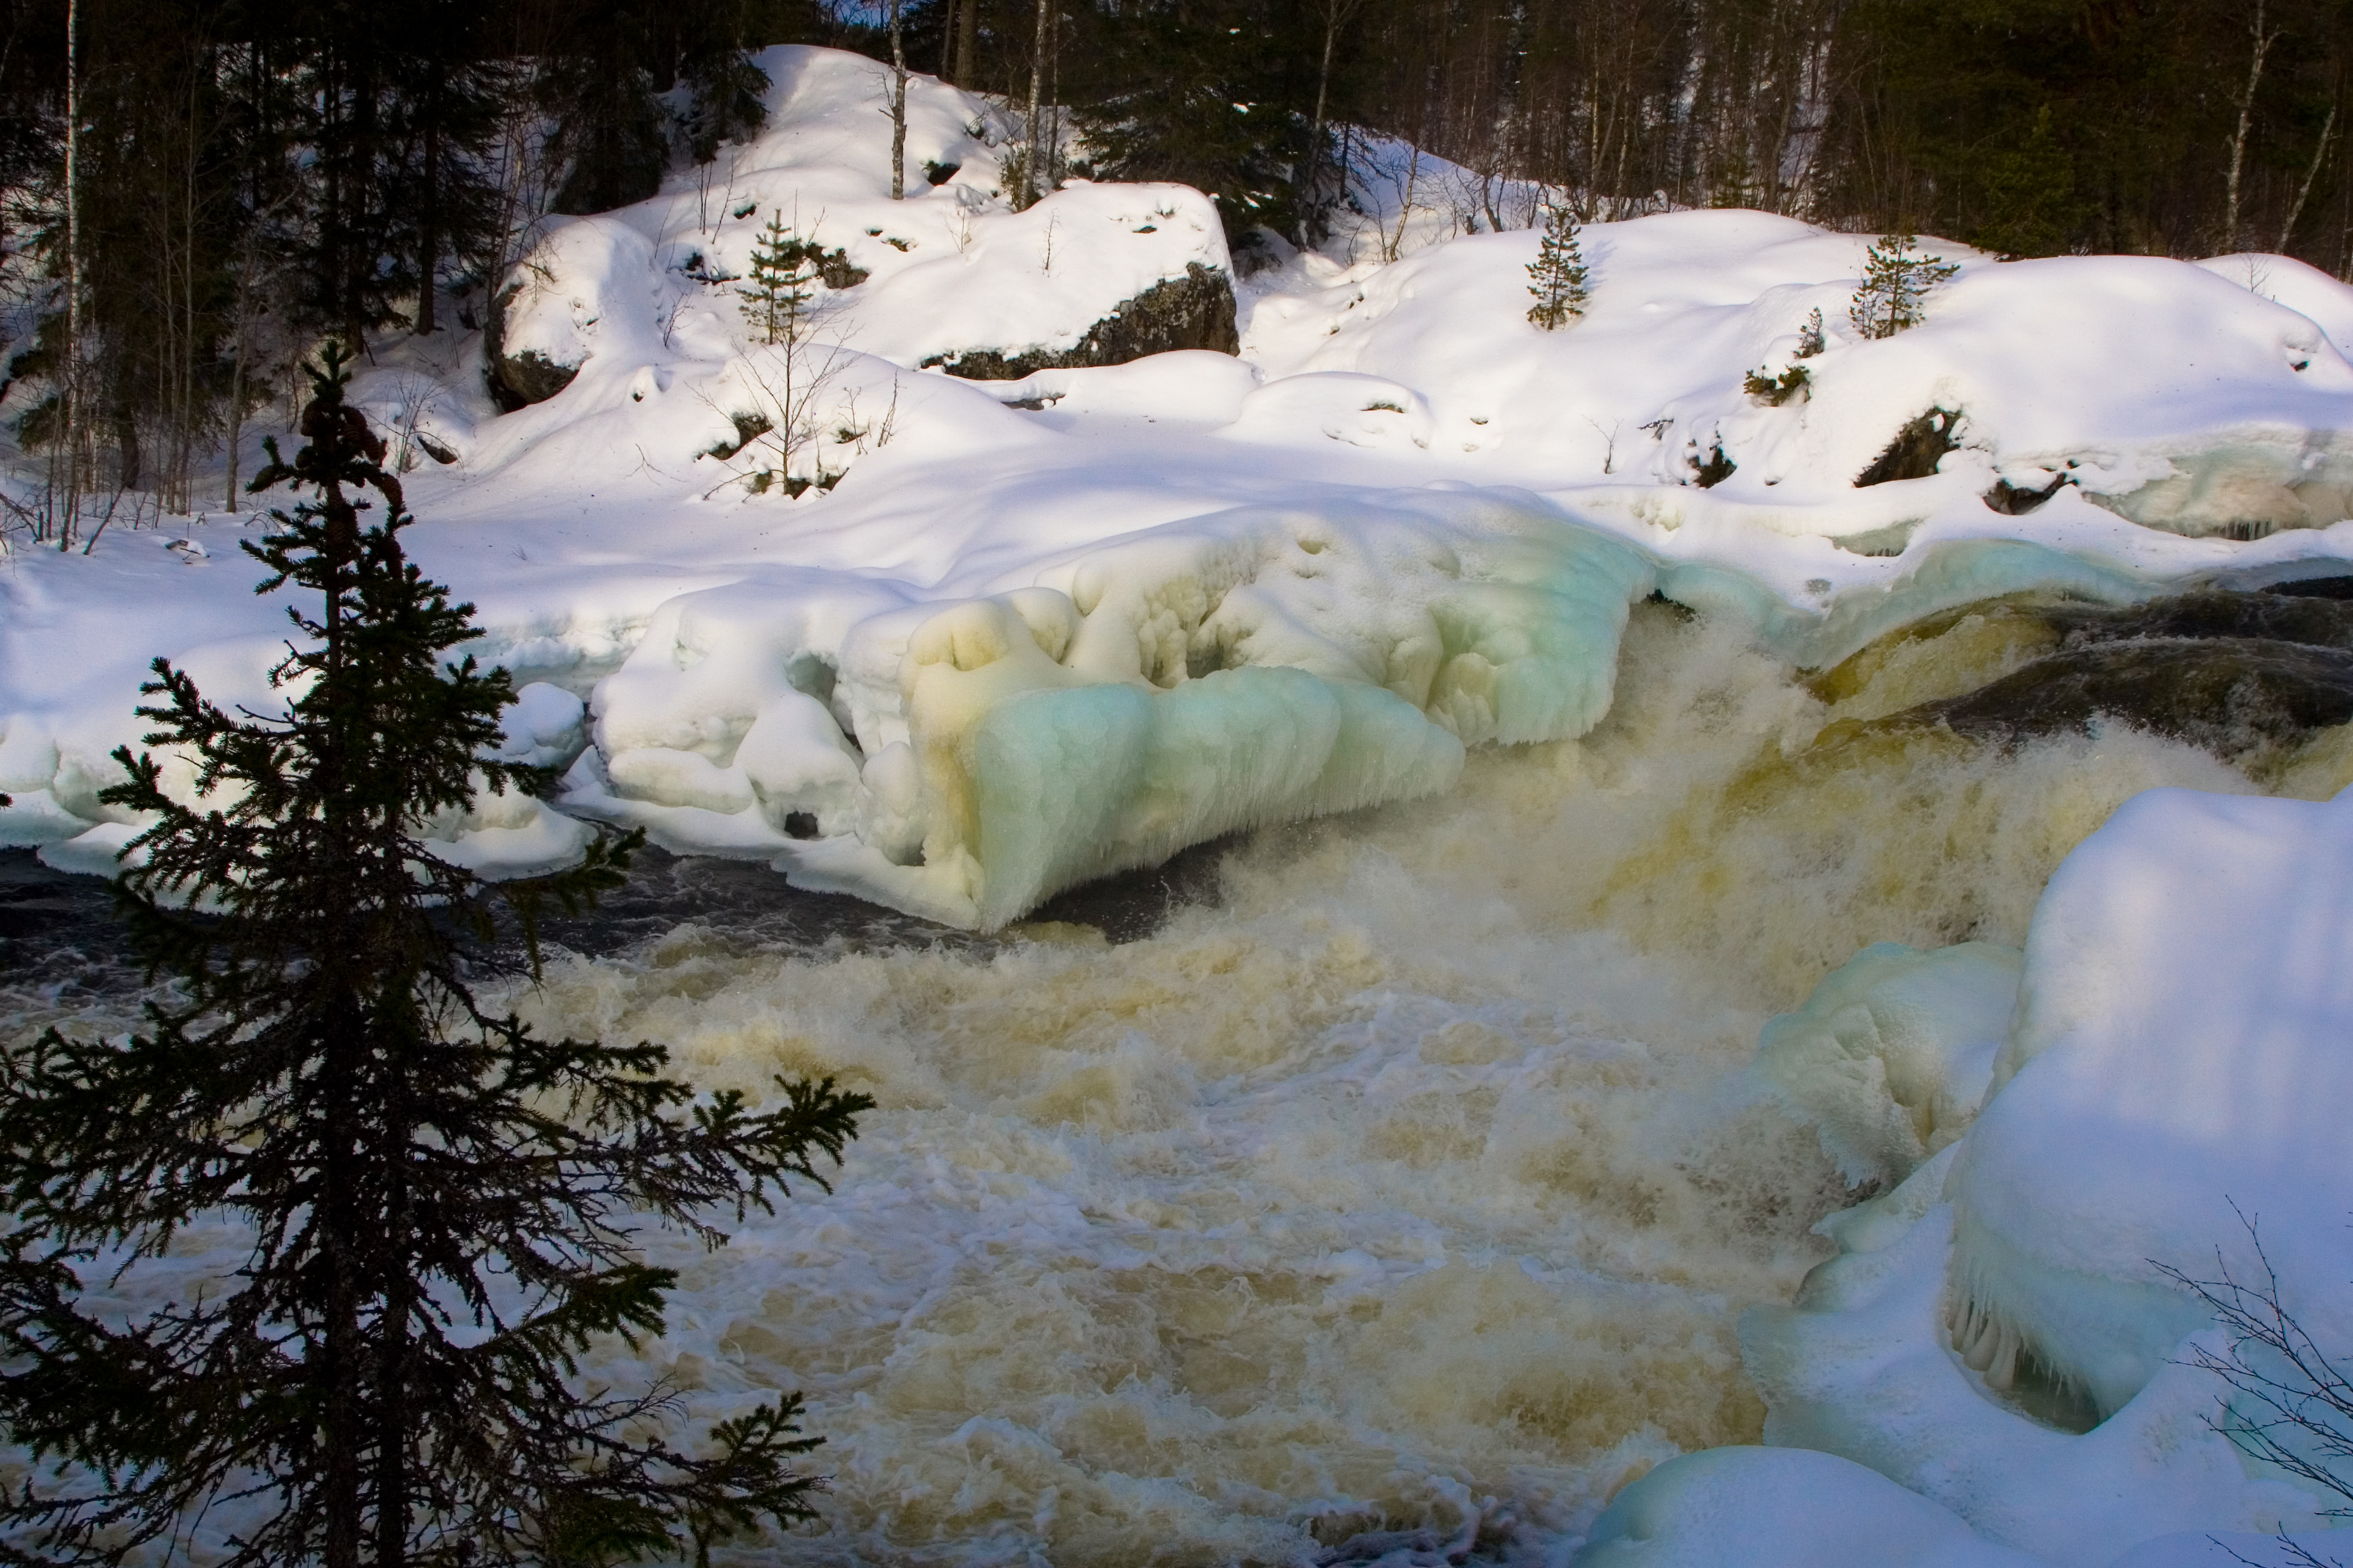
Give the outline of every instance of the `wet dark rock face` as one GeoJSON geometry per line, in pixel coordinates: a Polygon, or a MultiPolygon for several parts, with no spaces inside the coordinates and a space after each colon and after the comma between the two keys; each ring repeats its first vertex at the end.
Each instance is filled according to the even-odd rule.
{"type": "Polygon", "coordinates": [[[1041,370],[1097,367],[1124,363],[1154,354],[1182,350],[1205,350],[1230,354],[1239,353],[1236,306],[1230,280],[1224,272],[1191,262],[1184,277],[1167,279],[1125,301],[1092,326],[1078,344],[1067,349],[974,350],[928,358],[924,366],[940,365],[954,376],[980,380],[1018,380],[1041,370]]]}
{"type": "Polygon", "coordinates": [[[1960,735],[2005,741],[2088,727],[2102,717],[2185,741],[2227,758],[2297,738],[2311,731],[2353,722],[2353,600],[2310,593],[2208,592],[2119,608],[2075,603],[2051,604],[2028,610],[2058,635],[2056,648],[1966,694],[1920,705],[1879,721],[1891,727],[1942,724],[1960,735]]]}
{"type": "Polygon", "coordinates": [[[2353,653],[2338,648],[2230,637],[2179,637],[2093,643],[2046,656],[1964,696],[1924,705],[1898,717],[1915,721],[1938,721],[1963,735],[2006,739],[2089,727],[2095,717],[2108,716],[2228,755],[2267,741],[2284,741],[2314,729],[2353,721],[2353,653]]]}

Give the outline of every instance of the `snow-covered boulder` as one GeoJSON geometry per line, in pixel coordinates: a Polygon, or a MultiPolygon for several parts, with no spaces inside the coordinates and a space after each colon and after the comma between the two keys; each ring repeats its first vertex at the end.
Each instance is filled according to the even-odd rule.
{"type": "Polygon", "coordinates": [[[1102,367],[1124,364],[1158,353],[1188,351],[1238,353],[1233,289],[1228,274],[1198,261],[1187,261],[1184,275],[1157,280],[1141,293],[1120,302],[1068,347],[1044,344],[1008,352],[1002,349],[959,349],[927,356],[924,364],[938,364],[951,374],[980,380],[1018,380],[1045,370],[1102,367]]]}
{"type": "MultiPolygon", "coordinates": [[[[2232,1389],[2198,1363],[2228,1351],[2208,1307],[2171,1272],[2269,1290],[2326,1357],[2353,1352],[2352,1182],[2341,1152],[2353,1090],[2353,799],[2316,803],[2160,788],[2137,796],[2068,857],[2048,884],[2029,930],[2016,1008],[1974,1124],[1893,1192],[1823,1223],[1841,1254],[1810,1276],[1793,1308],[1753,1310],[1741,1324],[1745,1359],[1769,1406],[1767,1440],[1841,1454],[1946,1505],[1990,1538],[2061,1562],[2104,1561],[2131,1541],[2174,1531],[2310,1529],[2331,1502],[2244,1458],[2223,1431],[2232,1389]]],[[[1998,986],[1978,996],[1922,994],[1943,1035],[1979,1035],[1998,986]]]]}
{"type": "Polygon", "coordinates": [[[1996,1091],[1963,1147],[1949,1190],[1956,1206],[1955,1312],[2082,1386],[2103,1415],[2129,1401],[2208,1316],[2162,1269],[2263,1280],[2248,1222],[2258,1225],[2284,1303],[2326,1350],[2353,1352],[2352,1173],[2342,1155],[2345,1129],[2353,1122],[2353,797],[2320,804],[2162,790],[2137,796],[2065,860],[2045,890],[2030,933],[2019,1014],[1995,1072],[1996,1091]]]}
{"type": "Polygon", "coordinates": [[[567,387],[588,359],[598,353],[634,363],[645,357],[661,288],[650,245],[636,228],[610,218],[556,219],[491,297],[482,351],[494,397],[510,409],[544,402],[567,387]]]}

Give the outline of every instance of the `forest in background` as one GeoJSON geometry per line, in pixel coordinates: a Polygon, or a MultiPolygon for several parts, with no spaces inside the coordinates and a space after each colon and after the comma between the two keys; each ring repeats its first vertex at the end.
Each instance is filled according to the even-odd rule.
{"type": "MultiPolygon", "coordinates": [[[[2345,154],[2348,0],[907,0],[896,18],[905,64],[1009,104],[1058,104],[1084,139],[1064,174],[1184,181],[1216,196],[1242,266],[1323,235],[1372,133],[1401,139],[1470,171],[1446,196],[1465,229],[1527,226],[1541,215],[1504,204],[1504,180],[1543,182],[1588,221],[1688,206],[1758,206],[1840,228],[1930,231],[2003,254],[2290,252],[2343,278],[2353,266],[2353,161],[2345,154]]],[[[470,329],[540,217],[621,206],[760,123],[758,47],[809,41],[892,58],[890,0],[8,0],[0,57],[0,329],[11,349],[0,415],[28,453],[74,447],[100,482],[190,509],[193,478],[322,337],[470,329]],[[70,383],[79,442],[62,442],[70,383]]]]}

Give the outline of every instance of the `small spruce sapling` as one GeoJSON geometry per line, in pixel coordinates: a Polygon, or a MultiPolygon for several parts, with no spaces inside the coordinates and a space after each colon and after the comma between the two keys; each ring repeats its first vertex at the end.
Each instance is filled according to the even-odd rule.
{"type": "Polygon", "coordinates": [[[1794,356],[1799,361],[1819,356],[1824,353],[1827,345],[1823,318],[1820,308],[1810,310],[1808,320],[1800,331],[1794,356]]]}
{"type": "Polygon", "coordinates": [[[1864,278],[1851,300],[1850,320],[1860,333],[1868,340],[1883,340],[1920,323],[1926,296],[1957,272],[1959,265],[1915,251],[1916,237],[1909,233],[1884,237],[1868,249],[1864,278]]]}
{"type": "Polygon", "coordinates": [[[754,246],[746,279],[739,290],[741,310],[756,342],[771,345],[790,344],[798,340],[803,319],[811,302],[810,286],[818,279],[810,246],[785,226],[779,211],[773,214],[754,246]]]}
{"type": "Polygon", "coordinates": [[[1580,253],[1578,226],[1566,205],[1550,206],[1537,259],[1526,268],[1531,280],[1529,291],[1536,302],[1527,312],[1528,321],[1547,331],[1557,330],[1583,314],[1589,298],[1589,271],[1580,253]]]}
{"type": "Polygon", "coordinates": [[[538,900],[578,901],[618,884],[629,844],[601,845],[573,871],[492,889],[421,836],[425,820],[465,806],[484,784],[548,789],[553,774],[489,759],[512,682],[458,652],[482,633],[404,555],[402,493],[367,423],[343,402],[345,356],[330,347],[301,425],[307,445],[255,479],[311,490],[250,552],[267,570],[262,592],[291,584],[316,596],[272,677],[283,711],[228,710],[204,698],[187,673],[157,660],[148,740],[192,756],[200,798],[181,800],[153,757],[117,751],[126,776],[100,798],[151,820],[116,888],[135,942],[182,987],[127,1037],[83,1039],[55,1030],[0,1051],[0,1200],[13,1218],[0,1247],[0,1427],[37,1460],[0,1495],[0,1561],[71,1563],[180,1556],[207,1512],[224,1567],[584,1564],[656,1555],[707,1562],[708,1544],[770,1520],[807,1517],[797,1395],[755,1404],[692,1446],[673,1444],[675,1397],[583,1385],[579,1358],[600,1336],[659,1333],[674,1274],[637,1256],[639,1227],[665,1224],[716,1246],[724,1212],[741,1216],[841,1151],[870,1100],[800,1081],[756,1110],[733,1089],[704,1097],[666,1076],[662,1047],[546,1039],[476,994],[479,976],[524,970],[499,957],[491,899],[521,915],[527,953],[538,900]],[[192,1228],[236,1237],[240,1255],[191,1280],[165,1259],[192,1228]]]}

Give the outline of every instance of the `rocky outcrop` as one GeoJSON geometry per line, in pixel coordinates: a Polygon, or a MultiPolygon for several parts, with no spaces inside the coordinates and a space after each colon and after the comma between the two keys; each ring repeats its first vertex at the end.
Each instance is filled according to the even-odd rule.
{"type": "Polygon", "coordinates": [[[1231,354],[1239,353],[1235,298],[1228,274],[1196,262],[1187,264],[1186,276],[1167,279],[1124,302],[1092,326],[1076,345],[1064,349],[970,350],[927,357],[924,366],[940,365],[951,375],[976,380],[1018,380],[1042,370],[1105,366],[1124,363],[1154,354],[1180,350],[1206,350],[1231,354]]]}
{"type": "Polygon", "coordinates": [[[522,284],[512,284],[491,298],[484,331],[483,348],[486,377],[492,398],[504,413],[549,400],[567,386],[578,373],[579,363],[560,364],[537,351],[526,350],[510,354],[503,348],[508,308],[522,291],[522,284]]]}
{"type": "Polygon", "coordinates": [[[1933,406],[1905,424],[1887,447],[1853,481],[1856,489],[1934,476],[1943,457],[1958,447],[1955,434],[1960,418],[1957,412],[1933,406]]]}

